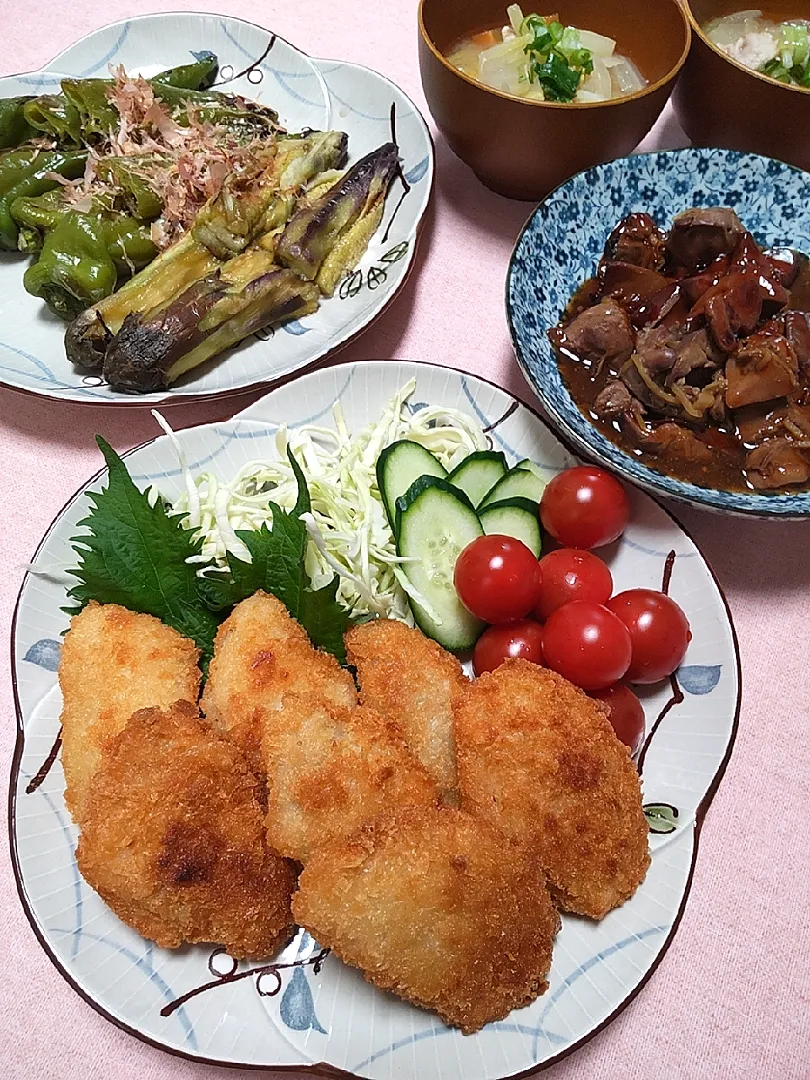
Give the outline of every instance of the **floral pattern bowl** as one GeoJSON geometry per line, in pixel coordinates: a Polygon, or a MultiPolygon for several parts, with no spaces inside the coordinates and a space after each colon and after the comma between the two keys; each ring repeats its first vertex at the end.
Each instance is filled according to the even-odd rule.
{"type": "Polygon", "coordinates": [[[563,381],[546,332],[557,323],[575,289],[593,274],[613,226],[629,212],[647,211],[664,227],[681,211],[696,206],[727,206],[736,210],[743,223],[764,246],[788,246],[810,254],[810,175],[796,168],[758,155],[725,150],[691,148],[625,157],[582,172],[559,187],[541,203],[525,225],[513,252],[506,284],[506,312],[519,365],[553,424],[580,452],[648,491],[715,510],[760,517],[801,518],[810,515],[810,492],[767,494],[721,491],[677,480],[647,466],[608,440],[577,407],[563,381]]]}
{"type": "MultiPolygon", "coordinates": [[[[549,1064],[578,1047],[618,1014],[650,977],[676,931],[688,895],[703,816],[724,771],[736,734],[740,687],[736,638],[724,598],[698,548],[666,510],[638,489],[630,489],[631,523],[621,540],[600,552],[608,561],[617,591],[634,586],[666,588],[687,614],[693,634],[685,660],[673,679],[640,690],[647,720],[647,740],[639,759],[653,863],[634,898],[597,923],[567,915],[555,945],[549,990],[534,1003],[468,1037],[444,1025],[436,1017],[376,989],[301,931],[271,964],[238,963],[218,948],[196,946],[170,951],[157,948],[119,921],[80,876],[74,854],[78,834],[64,803],[64,778],[58,753],[61,700],[57,677],[61,635],[67,626],[64,570],[75,563],[71,540],[90,505],[90,494],[107,483],[102,471],[76,493],[46,533],[23,583],[15,614],[12,651],[19,728],[11,778],[10,831],[14,867],[23,906],[37,936],[60,972],[98,1011],[135,1036],[174,1053],[211,1063],[261,1068],[327,1066],[369,1080],[426,1077],[498,1080],[549,1064]]],[[[211,471],[227,480],[249,461],[274,456],[279,426],[332,425],[332,409],[339,403],[349,431],[360,432],[408,381],[416,380],[408,407],[443,406],[471,413],[511,465],[529,457],[548,478],[576,461],[544,422],[517,399],[485,381],[448,368],[390,360],[340,365],[308,373],[274,390],[231,421],[182,430],[177,435],[191,469],[211,471]]],[[[126,455],[128,469],[139,488],[153,484],[170,500],[183,491],[183,479],[170,439],[163,435],[126,455]]]]}
{"type": "Polygon", "coordinates": [[[349,165],[386,141],[395,141],[400,148],[401,174],[389,194],[384,217],[358,267],[344,279],[333,297],[323,301],[315,313],[284,325],[276,332],[266,330],[181,377],[168,391],[137,396],[118,391],[74,367],[64,354],[64,323],[23,289],[24,257],[0,253],[0,384],[51,398],[92,404],[143,405],[234,394],[268,384],[322,359],[353,339],[389,305],[404,283],[412,263],[421,224],[432,192],[434,163],[432,142],[425,123],[414,103],[392,82],[368,68],[340,61],[314,59],[265,28],[238,19],[210,14],[176,12],[141,16],[107,26],[74,43],[41,71],[0,79],[0,97],[52,92],[62,77],[107,77],[110,65],[122,65],[129,71],[149,76],[208,51],[216,54],[220,64],[217,87],[275,107],[287,130],[338,128],[349,135],[349,165]]]}

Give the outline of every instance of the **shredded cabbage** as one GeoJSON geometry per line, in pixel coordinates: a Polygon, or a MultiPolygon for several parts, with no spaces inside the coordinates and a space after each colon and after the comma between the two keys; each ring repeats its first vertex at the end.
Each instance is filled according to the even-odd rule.
{"type": "MultiPolygon", "coordinates": [[[[173,504],[173,512],[183,516],[182,524],[204,540],[199,561],[201,575],[224,570],[226,551],[247,562],[251,556],[235,533],[272,525],[271,500],[287,511],[294,506],[297,494],[296,483],[286,456],[288,446],[293,451],[308,483],[313,513],[303,516],[310,536],[305,566],[314,590],[328,583],[336,573],[339,577],[338,600],[356,616],[378,615],[413,623],[408,594],[426,607],[424,598],[415,594],[400,566],[407,560],[398,556],[376,482],[376,463],[381,451],[395,440],[408,439],[422,444],[449,470],[470,453],[487,447],[486,435],[474,419],[462,411],[429,405],[412,412],[406,403],[416,387],[412,379],[393,397],[379,419],[354,436],[348,429],[339,402],[333,409],[334,428],[310,424],[290,431],[281,427],[275,437],[277,460],[247,462],[227,484],[210,471],[193,476],[175,439],[175,447],[184,477],[185,491],[173,504]]],[[[175,438],[163,418],[155,414],[167,434],[175,438]]]]}

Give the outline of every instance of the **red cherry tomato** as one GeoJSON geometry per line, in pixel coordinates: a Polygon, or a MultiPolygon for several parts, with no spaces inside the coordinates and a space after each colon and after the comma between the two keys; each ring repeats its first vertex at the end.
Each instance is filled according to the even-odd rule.
{"type": "Polygon", "coordinates": [[[507,658],[524,658],[537,664],[543,664],[542,640],[543,630],[538,622],[528,619],[500,626],[493,626],[486,629],[478,640],[473,653],[473,669],[476,675],[495,670],[507,658]]]}
{"type": "Polygon", "coordinates": [[[605,703],[608,707],[610,721],[618,738],[629,748],[633,757],[640,749],[645,735],[645,716],[643,707],[637,696],[621,682],[600,690],[591,692],[590,696],[605,703]]]}
{"type": "Polygon", "coordinates": [[[513,622],[524,618],[536,603],[540,585],[539,563],[529,548],[517,539],[496,534],[478,537],[465,547],[457,559],[454,572],[454,584],[461,602],[475,615],[486,622],[498,624],[513,622]]]}
{"type": "Polygon", "coordinates": [[[545,664],[584,690],[598,690],[613,684],[623,677],[631,661],[631,642],[629,633],[621,621],[605,606],[579,600],[563,605],[551,614],[544,626],[543,647],[545,664]]]}
{"type": "Polygon", "coordinates": [[[688,620],[679,606],[665,594],[655,590],[640,588],[619,593],[608,601],[607,607],[621,620],[628,630],[632,645],[632,659],[625,676],[627,681],[639,684],[654,683],[669,676],[682,663],[691,635],[688,620]]]}
{"type": "Polygon", "coordinates": [[[620,482],[603,470],[586,464],[566,470],[557,475],[545,488],[540,504],[540,515],[543,526],[560,544],[570,548],[589,549],[607,544],[617,539],[626,528],[629,518],[629,502],[625,491],[620,482]]]}
{"type": "Polygon", "coordinates": [[[534,612],[538,618],[545,619],[555,610],[565,603],[575,600],[585,600],[598,604],[605,604],[612,594],[613,583],[610,571],[603,561],[589,552],[568,548],[561,548],[546,555],[540,560],[541,578],[540,596],[534,612]]]}

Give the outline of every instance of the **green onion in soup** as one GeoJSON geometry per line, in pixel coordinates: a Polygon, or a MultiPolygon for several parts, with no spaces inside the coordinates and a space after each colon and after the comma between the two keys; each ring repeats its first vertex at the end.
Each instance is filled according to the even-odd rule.
{"type": "Polygon", "coordinates": [[[449,62],[469,77],[489,87],[526,100],[583,103],[601,102],[633,93],[646,87],[647,83],[630,59],[615,52],[616,42],[611,38],[586,30],[563,25],[555,15],[544,17],[534,14],[524,15],[518,3],[507,7],[508,23],[502,27],[469,36],[461,41],[448,55],[449,62]]]}
{"type": "Polygon", "coordinates": [[[752,70],[789,85],[810,88],[810,20],[793,19],[780,22],[767,19],[759,8],[737,12],[711,21],[702,28],[711,41],[730,57],[752,70]]]}

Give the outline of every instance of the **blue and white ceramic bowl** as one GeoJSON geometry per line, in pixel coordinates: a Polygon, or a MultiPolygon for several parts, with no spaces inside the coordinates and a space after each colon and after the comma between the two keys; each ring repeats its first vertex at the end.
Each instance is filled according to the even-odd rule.
{"type": "Polygon", "coordinates": [[[565,386],[546,332],[557,323],[575,289],[594,273],[612,227],[629,212],[646,211],[664,226],[678,213],[694,206],[730,206],[764,246],[785,245],[810,253],[810,175],[796,168],[758,155],[715,149],[691,148],[631,156],[603,164],[576,175],[551,193],[532,214],[518,239],[508,271],[506,290],[507,314],[517,358],[527,379],[554,425],[578,450],[629,481],[655,493],[718,511],[762,517],[802,518],[810,515],[810,492],[762,494],[716,490],[672,478],[645,466],[606,438],[579,409],[565,386]]]}

